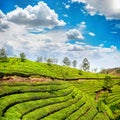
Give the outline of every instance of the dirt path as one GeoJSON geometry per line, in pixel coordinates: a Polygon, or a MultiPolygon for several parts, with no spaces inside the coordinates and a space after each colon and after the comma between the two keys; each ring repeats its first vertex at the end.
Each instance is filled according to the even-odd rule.
{"type": "Polygon", "coordinates": [[[13,76],[8,76],[10,77],[5,77],[1,79],[0,78],[0,82],[45,82],[54,81],[52,79],[46,78],[29,78],[25,77],[13,76]]]}

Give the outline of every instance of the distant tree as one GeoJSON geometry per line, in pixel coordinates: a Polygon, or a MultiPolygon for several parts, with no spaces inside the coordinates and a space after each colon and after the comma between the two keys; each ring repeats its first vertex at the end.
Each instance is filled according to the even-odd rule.
{"type": "Polygon", "coordinates": [[[70,62],[69,58],[65,57],[63,60],[63,64],[69,66],[71,65],[71,60],[70,62]]]}
{"type": "Polygon", "coordinates": [[[20,53],[21,62],[24,62],[26,58],[25,54],[23,53],[24,52],[20,53]]]}
{"type": "Polygon", "coordinates": [[[82,64],[82,69],[85,71],[89,71],[90,67],[90,64],[87,58],[84,58],[82,64]]]}
{"type": "Polygon", "coordinates": [[[42,62],[43,60],[43,58],[41,57],[37,57],[36,63],[37,62],[42,62]]]}
{"type": "Polygon", "coordinates": [[[6,61],[7,60],[7,56],[6,52],[4,48],[3,47],[0,51],[0,60],[6,61]]]}
{"type": "Polygon", "coordinates": [[[50,58],[48,58],[47,61],[48,64],[52,64],[53,62],[54,61],[50,58]]]}
{"type": "Polygon", "coordinates": [[[77,62],[78,61],[74,60],[72,62],[73,67],[76,67],[77,66],[77,62]]]}

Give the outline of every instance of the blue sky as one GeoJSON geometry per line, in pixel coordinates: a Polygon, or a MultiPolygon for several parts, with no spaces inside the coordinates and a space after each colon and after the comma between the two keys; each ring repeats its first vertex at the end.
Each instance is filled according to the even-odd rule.
{"type": "Polygon", "coordinates": [[[60,63],[65,56],[69,57],[71,61],[75,59],[78,61],[79,67],[83,59],[83,58],[87,57],[91,64],[91,69],[96,68],[100,69],[103,68],[116,67],[120,67],[120,7],[120,0],[105,0],[101,1],[97,0],[96,1],[90,0],[55,0],[57,1],[51,0],[23,0],[25,1],[17,0],[5,0],[0,2],[0,48],[5,47],[9,56],[17,55],[18,56],[20,52],[25,52],[26,56],[30,59],[35,59],[39,56],[48,57],[54,58],[52,57],[58,58],[60,63]]]}

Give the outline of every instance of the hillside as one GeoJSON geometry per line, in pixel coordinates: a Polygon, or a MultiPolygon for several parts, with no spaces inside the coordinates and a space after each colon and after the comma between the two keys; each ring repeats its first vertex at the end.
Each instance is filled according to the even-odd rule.
{"type": "Polygon", "coordinates": [[[100,89],[101,89],[103,82],[101,81],[97,81],[93,80],[95,81],[82,81],[77,83],[65,82],[58,82],[34,83],[4,83],[0,82],[0,87],[2,87],[2,89],[0,89],[0,120],[119,120],[120,116],[120,108],[118,107],[120,102],[120,94],[119,96],[120,89],[120,85],[118,84],[113,87],[112,86],[112,91],[106,99],[102,96],[101,97],[103,100],[97,101],[99,102],[95,101],[94,97],[95,90],[100,89]],[[107,102],[106,104],[103,102],[104,99],[108,101],[107,102]],[[94,90],[92,89],[93,90],[87,88],[94,88],[94,90]],[[95,86],[97,87],[93,87],[93,85],[95,86]],[[80,84],[81,82],[82,86],[80,84]]]}
{"type": "Polygon", "coordinates": [[[61,66],[53,64],[43,63],[39,62],[35,62],[28,60],[21,62],[20,58],[8,58],[8,61],[0,61],[0,73],[2,78],[0,82],[0,120],[39,120],[37,119],[44,120],[119,120],[120,118],[120,79],[112,79],[110,78],[105,80],[106,74],[97,74],[76,69],[65,66],[61,66]],[[8,77],[9,78],[14,78],[14,81],[8,80],[3,79],[8,77]],[[101,78],[104,80],[99,80],[101,78]],[[87,81],[86,79],[91,79],[87,81]],[[84,77],[84,80],[80,80],[83,79],[84,77]],[[67,80],[69,81],[62,81],[67,80]]]}
{"type": "Polygon", "coordinates": [[[120,68],[112,68],[108,69],[105,69],[100,72],[103,74],[112,74],[110,75],[120,76],[120,68]]]}
{"type": "Polygon", "coordinates": [[[5,75],[6,76],[10,75],[14,76],[17,75],[15,76],[30,77],[45,77],[53,79],[71,79],[88,78],[103,78],[107,75],[103,74],[93,73],[89,72],[85,72],[81,70],[75,69],[77,68],[72,68],[67,66],[63,66],[52,64],[37,62],[32,61],[28,60],[26,60],[23,62],[21,62],[20,58],[8,58],[8,60],[6,61],[0,61],[0,72],[1,76],[5,75]]]}

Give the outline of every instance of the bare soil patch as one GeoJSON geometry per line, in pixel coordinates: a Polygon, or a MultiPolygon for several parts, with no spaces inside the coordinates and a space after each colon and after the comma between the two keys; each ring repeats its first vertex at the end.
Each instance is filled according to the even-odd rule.
{"type": "Polygon", "coordinates": [[[52,79],[48,78],[31,78],[27,77],[29,78],[26,77],[14,76],[9,76],[7,77],[2,78],[1,77],[0,82],[45,82],[54,81],[52,79]]]}

